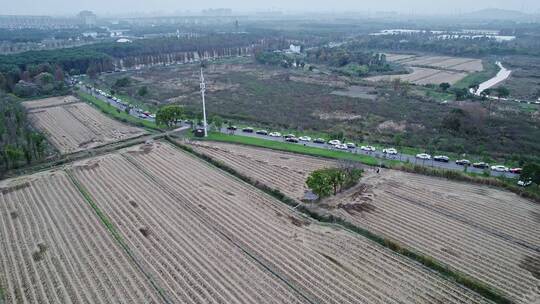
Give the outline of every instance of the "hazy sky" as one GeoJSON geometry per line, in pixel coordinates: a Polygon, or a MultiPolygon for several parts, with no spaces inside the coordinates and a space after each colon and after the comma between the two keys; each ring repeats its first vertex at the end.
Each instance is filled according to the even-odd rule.
{"type": "Polygon", "coordinates": [[[274,10],[293,11],[307,10],[312,11],[376,11],[381,10],[420,14],[428,13],[445,14],[453,14],[485,8],[493,8],[510,9],[538,13],[540,9],[540,0],[401,0],[336,0],[332,1],[324,0],[272,0],[268,1],[252,0],[201,0],[197,1],[175,0],[0,0],[0,15],[7,14],[39,14],[70,15],[84,9],[92,10],[101,15],[126,14],[141,12],[159,12],[171,14],[180,11],[190,10],[194,12],[207,8],[231,8],[236,11],[274,10]]]}

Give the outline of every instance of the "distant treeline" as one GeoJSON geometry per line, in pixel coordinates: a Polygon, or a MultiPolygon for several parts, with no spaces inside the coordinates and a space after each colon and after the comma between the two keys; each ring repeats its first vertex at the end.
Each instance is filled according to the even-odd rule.
{"type": "Polygon", "coordinates": [[[478,57],[490,55],[523,55],[540,56],[540,41],[537,37],[527,36],[520,37],[511,41],[498,42],[493,39],[484,38],[470,39],[436,39],[433,35],[427,34],[418,34],[416,35],[396,35],[366,36],[358,38],[357,42],[367,49],[381,49],[387,51],[418,51],[439,53],[448,55],[459,56],[473,56],[478,57]]]}
{"type": "Polygon", "coordinates": [[[83,73],[94,74],[114,70],[116,61],[123,58],[128,62],[140,61],[144,63],[148,57],[154,56],[158,57],[163,54],[175,54],[183,52],[199,53],[203,58],[206,53],[227,53],[232,48],[260,46],[266,48],[282,48],[288,45],[288,40],[281,38],[268,38],[260,34],[209,34],[199,37],[146,39],[136,40],[130,43],[123,43],[109,42],[71,48],[40,51],[34,51],[0,56],[0,89],[9,92],[14,92],[16,85],[22,80],[26,81],[30,79],[24,77],[27,71],[33,77],[37,75],[34,71],[39,70],[38,66],[46,64],[51,67],[48,72],[54,74],[59,70],[73,75],[83,73]]]}
{"type": "Polygon", "coordinates": [[[271,65],[279,65],[286,68],[293,67],[303,67],[307,64],[322,64],[327,65],[333,68],[338,72],[352,75],[353,76],[364,76],[372,72],[385,72],[391,70],[391,66],[386,59],[386,55],[369,51],[363,51],[355,44],[347,44],[339,47],[321,47],[308,50],[305,55],[297,54],[291,54],[279,52],[258,50],[255,51],[255,58],[259,63],[271,65]]]}

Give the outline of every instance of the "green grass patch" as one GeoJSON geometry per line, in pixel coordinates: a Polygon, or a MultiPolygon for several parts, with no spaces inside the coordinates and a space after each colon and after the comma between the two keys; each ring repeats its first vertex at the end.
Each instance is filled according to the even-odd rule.
{"type": "Polygon", "coordinates": [[[455,99],[456,98],[454,94],[448,92],[444,92],[436,90],[437,89],[426,88],[424,91],[425,96],[441,102],[444,101],[454,101],[455,99]]]}
{"type": "Polygon", "coordinates": [[[397,161],[387,160],[380,160],[374,157],[358,154],[354,154],[349,152],[330,150],[321,148],[302,146],[304,145],[282,142],[280,142],[251,137],[235,135],[229,135],[215,132],[211,132],[205,140],[242,144],[247,145],[272,149],[276,150],[326,158],[356,161],[367,165],[376,166],[383,164],[388,165],[393,163],[397,163],[397,161]]]}
{"type": "Polygon", "coordinates": [[[474,84],[479,84],[488,80],[492,78],[499,72],[500,68],[493,62],[485,62],[484,60],[483,64],[484,70],[482,71],[470,74],[453,85],[453,87],[462,88],[467,88],[474,84]]]}
{"type": "MultiPolygon", "coordinates": [[[[158,108],[157,106],[151,105],[140,100],[136,98],[134,98],[128,95],[122,94],[117,94],[119,93],[115,94],[116,97],[121,99],[126,102],[143,110],[143,111],[156,112],[158,108]]],[[[140,97],[143,98],[145,97],[140,97]]]]}
{"type": "Polygon", "coordinates": [[[161,127],[152,122],[138,118],[128,114],[123,111],[118,111],[118,109],[111,105],[89,94],[79,91],[77,94],[82,100],[92,104],[106,114],[115,118],[123,122],[132,124],[141,127],[153,130],[161,131],[161,127]]]}

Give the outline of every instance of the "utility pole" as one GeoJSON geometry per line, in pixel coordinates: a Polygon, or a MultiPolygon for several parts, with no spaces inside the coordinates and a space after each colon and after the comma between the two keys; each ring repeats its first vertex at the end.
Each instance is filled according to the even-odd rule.
{"type": "Polygon", "coordinates": [[[206,117],[205,100],[205,92],[206,88],[204,80],[203,72],[203,68],[201,66],[200,83],[200,89],[202,98],[203,112],[203,118],[204,136],[206,137],[208,136],[207,131],[207,121],[206,117]]]}

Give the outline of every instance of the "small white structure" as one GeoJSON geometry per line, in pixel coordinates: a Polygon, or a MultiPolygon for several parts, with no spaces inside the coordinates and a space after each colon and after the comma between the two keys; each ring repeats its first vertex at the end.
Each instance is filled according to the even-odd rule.
{"type": "Polygon", "coordinates": [[[301,46],[299,45],[297,46],[293,44],[291,44],[290,47],[290,51],[294,53],[301,53],[301,46]]]}
{"type": "Polygon", "coordinates": [[[129,43],[133,42],[129,39],[125,38],[121,38],[116,41],[118,43],[129,43]]]}

